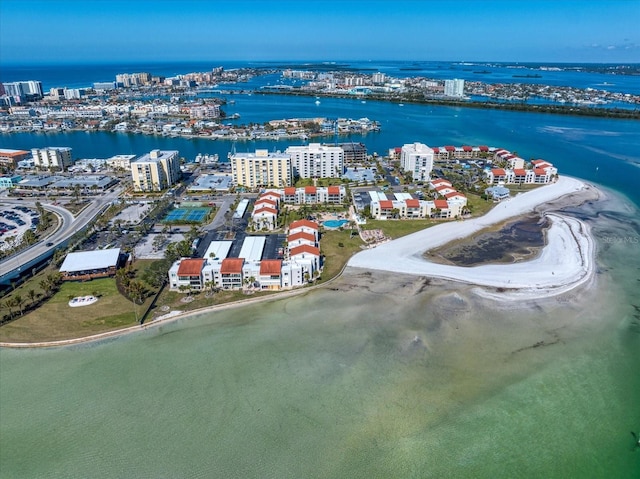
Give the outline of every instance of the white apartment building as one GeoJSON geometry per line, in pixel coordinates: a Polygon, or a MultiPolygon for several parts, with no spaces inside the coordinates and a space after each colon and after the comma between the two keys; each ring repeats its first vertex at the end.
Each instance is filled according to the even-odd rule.
{"type": "Polygon", "coordinates": [[[294,146],[288,147],[285,151],[290,157],[293,171],[293,175],[302,178],[340,178],[344,172],[344,151],[341,147],[321,145],[320,143],[311,143],[305,146],[294,146]]]}
{"type": "Polygon", "coordinates": [[[106,160],[106,166],[114,170],[119,169],[128,171],[131,170],[131,162],[135,159],[136,155],[114,155],[106,160]]]}
{"type": "Polygon", "coordinates": [[[175,150],[163,151],[156,149],[144,155],[135,161],[131,162],[131,173],[135,191],[149,192],[154,191],[161,191],[170,187],[176,183],[179,179],[181,174],[179,160],[179,152],[175,150]]]}
{"type": "Polygon", "coordinates": [[[64,171],[73,163],[71,154],[72,149],[68,147],[49,147],[45,148],[33,148],[31,151],[35,167],[39,169],[47,169],[54,168],[64,171]]]}
{"type": "Polygon", "coordinates": [[[431,172],[433,168],[434,154],[434,150],[423,143],[415,143],[402,145],[400,160],[401,167],[404,172],[411,172],[414,181],[425,181],[429,180],[431,172]]]}
{"type": "Polygon", "coordinates": [[[285,187],[292,183],[292,175],[291,160],[289,155],[278,152],[274,153],[270,153],[265,149],[259,149],[252,153],[238,153],[233,155],[230,159],[232,170],[233,184],[249,188],[270,187],[285,187]]]}
{"type": "Polygon", "coordinates": [[[451,80],[445,80],[444,89],[444,95],[448,97],[464,97],[464,79],[453,79],[451,80]]]}

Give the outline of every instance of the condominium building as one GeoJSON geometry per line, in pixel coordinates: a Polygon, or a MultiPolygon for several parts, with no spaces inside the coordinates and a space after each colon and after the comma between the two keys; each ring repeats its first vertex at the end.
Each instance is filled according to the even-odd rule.
{"type": "Polygon", "coordinates": [[[19,97],[27,101],[35,100],[39,100],[43,98],[43,94],[42,83],[39,81],[22,81],[3,83],[4,94],[13,97],[19,97]]]}
{"type": "Polygon", "coordinates": [[[19,161],[24,160],[29,157],[29,152],[24,150],[4,149],[0,149],[0,166],[4,166],[12,169],[17,167],[19,161]]]}
{"type": "Polygon", "coordinates": [[[135,191],[149,192],[154,191],[160,191],[168,188],[175,184],[180,178],[181,174],[179,160],[179,152],[174,150],[166,151],[156,150],[144,155],[135,161],[131,162],[131,172],[135,191]]]}
{"type": "Polygon", "coordinates": [[[293,175],[302,178],[340,178],[344,172],[344,150],[338,146],[328,146],[317,143],[311,143],[305,146],[292,146],[287,148],[286,152],[291,158],[291,162],[293,171],[293,175]]]}
{"type": "Polygon", "coordinates": [[[291,161],[289,154],[278,153],[270,153],[265,149],[259,149],[252,153],[238,153],[231,156],[230,160],[232,168],[232,178],[235,185],[243,186],[248,188],[269,187],[284,187],[290,185],[292,180],[291,161]]]}
{"type": "Polygon", "coordinates": [[[108,168],[115,170],[120,170],[127,171],[131,170],[131,162],[135,159],[136,155],[115,155],[105,160],[107,161],[105,163],[108,168]]]}
{"type": "Polygon", "coordinates": [[[70,166],[72,165],[72,157],[71,155],[72,149],[68,147],[49,147],[45,148],[35,148],[31,149],[34,162],[34,166],[39,169],[56,169],[64,171],[70,166]]]}
{"type": "Polygon", "coordinates": [[[452,80],[445,80],[444,89],[444,95],[448,97],[464,97],[464,79],[454,79],[452,80]]]}
{"type": "Polygon", "coordinates": [[[406,144],[402,147],[400,159],[401,167],[404,172],[411,172],[414,181],[424,181],[429,180],[431,172],[433,168],[434,151],[426,145],[418,142],[410,144],[406,144]]]}

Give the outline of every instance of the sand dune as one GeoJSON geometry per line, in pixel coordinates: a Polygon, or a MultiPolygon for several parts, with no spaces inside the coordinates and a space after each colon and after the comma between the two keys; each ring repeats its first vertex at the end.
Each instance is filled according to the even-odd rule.
{"type": "Polygon", "coordinates": [[[570,194],[582,191],[587,187],[584,183],[574,178],[560,177],[557,182],[516,196],[498,205],[484,216],[468,220],[445,223],[438,225],[359,253],[352,257],[347,265],[354,267],[449,279],[476,285],[505,289],[509,294],[494,295],[506,299],[516,296],[530,298],[559,294],[586,282],[592,277],[594,268],[594,247],[588,226],[579,220],[554,213],[547,214],[551,222],[547,237],[547,244],[536,259],[520,263],[483,265],[472,267],[462,267],[432,263],[423,257],[424,252],[455,240],[465,238],[489,226],[532,211],[543,204],[570,194]]]}

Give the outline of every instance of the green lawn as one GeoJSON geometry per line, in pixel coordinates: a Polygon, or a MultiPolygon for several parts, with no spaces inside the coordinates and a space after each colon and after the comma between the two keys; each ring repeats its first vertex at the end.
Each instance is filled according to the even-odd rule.
{"type": "MultiPolygon", "coordinates": [[[[38,309],[0,327],[0,340],[17,342],[26,341],[47,341],[80,337],[136,324],[134,309],[134,304],[118,293],[114,278],[103,278],[85,282],[66,282],[62,284],[59,291],[38,309]],[[99,301],[91,305],[73,308],[68,305],[69,297],[92,295],[98,293],[99,301]]],[[[147,305],[136,306],[140,315],[147,305]]]]}
{"type": "Polygon", "coordinates": [[[361,226],[363,230],[369,230],[378,229],[382,230],[387,237],[394,239],[416,232],[440,223],[442,222],[442,220],[418,219],[410,220],[406,219],[398,220],[375,220],[367,219],[367,223],[361,226]]]}
{"type": "Polygon", "coordinates": [[[326,281],[334,277],[341,271],[343,267],[352,255],[361,250],[363,243],[358,234],[350,238],[350,230],[332,230],[323,232],[321,239],[320,247],[325,263],[320,282],[326,281]]]}
{"type": "MultiPolygon", "coordinates": [[[[60,286],[60,290],[38,308],[0,327],[0,341],[19,342],[48,341],[80,337],[134,325],[136,324],[136,312],[140,318],[152,300],[151,294],[142,305],[135,305],[117,291],[115,278],[101,278],[85,282],[65,282],[60,286]],[[87,306],[72,308],[68,305],[70,297],[93,295],[95,292],[99,298],[98,302],[87,306]]],[[[3,299],[8,299],[14,294],[20,294],[25,300],[25,308],[29,306],[30,301],[26,293],[30,289],[34,289],[40,297],[43,293],[37,284],[51,269],[38,275],[11,294],[3,299]]],[[[139,279],[142,271],[153,262],[138,260],[133,267],[139,279]]]]}
{"type": "Polygon", "coordinates": [[[464,193],[467,197],[467,206],[471,212],[472,217],[477,217],[482,216],[492,209],[496,205],[490,200],[485,200],[480,197],[482,196],[472,193],[464,193]]]}

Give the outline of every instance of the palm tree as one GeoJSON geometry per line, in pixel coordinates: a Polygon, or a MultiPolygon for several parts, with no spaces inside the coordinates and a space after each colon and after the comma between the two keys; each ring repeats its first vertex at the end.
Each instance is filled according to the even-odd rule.
{"type": "Polygon", "coordinates": [[[22,316],[23,314],[23,310],[22,306],[23,306],[25,300],[23,299],[21,295],[17,294],[13,297],[13,301],[14,305],[18,307],[20,311],[20,315],[22,316]]]}
{"type": "Polygon", "coordinates": [[[79,184],[75,184],[73,187],[73,195],[75,198],[75,200],[76,204],[79,200],[80,192],[81,189],[79,184]]]}
{"type": "Polygon", "coordinates": [[[32,306],[33,305],[37,296],[36,290],[30,289],[27,293],[28,296],[31,301],[32,306]]]}
{"type": "Polygon", "coordinates": [[[50,282],[46,279],[44,279],[39,282],[39,286],[44,292],[47,297],[50,295],[51,290],[52,286],[50,282]]]}
{"type": "Polygon", "coordinates": [[[140,281],[132,280],[129,284],[127,289],[130,296],[134,305],[134,312],[137,323],[139,321],[137,307],[139,303],[141,304],[145,289],[143,284],[140,281]]]}
{"type": "Polygon", "coordinates": [[[3,302],[5,303],[0,303],[0,306],[5,307],[9,310],[9,318],[11,318],[13,313],[12,308],[14,307],[14,303],[12,299],[8,299],[3,302]]]}

